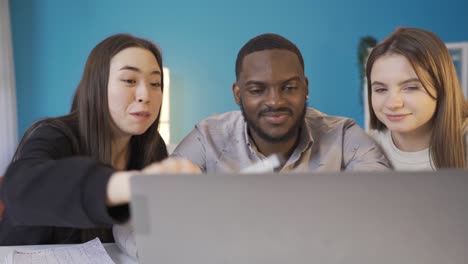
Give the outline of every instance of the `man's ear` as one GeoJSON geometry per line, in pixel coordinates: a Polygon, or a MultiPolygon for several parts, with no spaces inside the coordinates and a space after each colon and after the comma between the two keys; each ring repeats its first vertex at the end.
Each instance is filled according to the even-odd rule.
{"type": "Polygon", "coordinates": [[[309,82],[307,77],[305,77],[306,88],[307,90],[306,91],[306,95],[308,99],[309,93],[309,82]]]}
{"type": "Polygon", "coordinates": [[[240,87],[236,84],[238,83],[234,83],[232,86],[232,90],[236,104],[239,105],[240,105],[240,87]]]}

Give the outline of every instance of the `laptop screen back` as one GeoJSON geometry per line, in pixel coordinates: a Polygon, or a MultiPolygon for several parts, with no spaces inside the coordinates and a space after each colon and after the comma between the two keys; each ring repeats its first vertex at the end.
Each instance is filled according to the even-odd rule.
{"type": "Polygon", "coordinates": [[[404,173],[400,172],[374,173],[246,174],[221,174],[137,176],[131,179],[132,202],[131,207],[139,255],[141,263],[215,264],[222,263],[319,263],[323,264],[354,263],[422,263],[426,264],[437,263],[468,264],[468,174],[464,171],[404,173]]]}

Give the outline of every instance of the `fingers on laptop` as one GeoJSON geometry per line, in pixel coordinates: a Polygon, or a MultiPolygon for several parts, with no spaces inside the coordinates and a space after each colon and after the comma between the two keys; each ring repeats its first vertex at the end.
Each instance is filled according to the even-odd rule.
{"type": "Polygon", "coordinates": [[[145,173],[201,173],[201,171],[199,167],[198,167],[188,160],[182,159],[168,158],[163,161],[158,163],[154,163],[146,167],[142,172],[145,173]]]}

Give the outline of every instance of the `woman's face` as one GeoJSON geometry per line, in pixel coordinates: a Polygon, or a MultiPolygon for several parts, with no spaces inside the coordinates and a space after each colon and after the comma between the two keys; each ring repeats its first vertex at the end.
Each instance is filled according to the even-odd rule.
{"type": "Polygon", "coordinates": [[[371,71],[371,97],[373,109],[378,119],[393,133],[410,133],[417,136],[429,133],[432,129],[432,125],[431,121],[435,113],[437,100],[432,97],[437,97],[437,93],[434,87],[424,87],[417,75],[410,62],[404,56],[396,54],[382,56],[375,61],[371,71]]]}
{"type": "Polygon", "coordinates": [[[139,135],[144,133],[155,121],[158,116],[160,107],[162,102],[162,71],[154,55],[148,50],[137,47],[131,47],[123,50],[118,53],[111,59],[108,86],[108,105],[111,117],[117,128],[117,131],[113,131],[115,137],[139,135]]]}

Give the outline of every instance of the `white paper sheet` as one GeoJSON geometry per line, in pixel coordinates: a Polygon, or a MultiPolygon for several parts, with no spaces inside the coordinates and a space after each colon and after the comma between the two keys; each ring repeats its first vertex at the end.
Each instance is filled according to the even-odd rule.
{"type": "Polygon", "coordinates": [[[137,247],[133,228],[131,223],[130,221],[125,224],[121,225],[113,225],[113,229],[112,229],[115,242],[122,252],[123,252],[128,256],[134,261],[137,261],[138,257],[137,247]]]}
{"type": "Polygon", "coordinates": [[[39,250],[20,250],[16,249],[5,258],[5,264],[73,264],[77,263],[84,264],[115,264],[107,253],[99,239],[97,238],[82,244],[39,250]]]}

